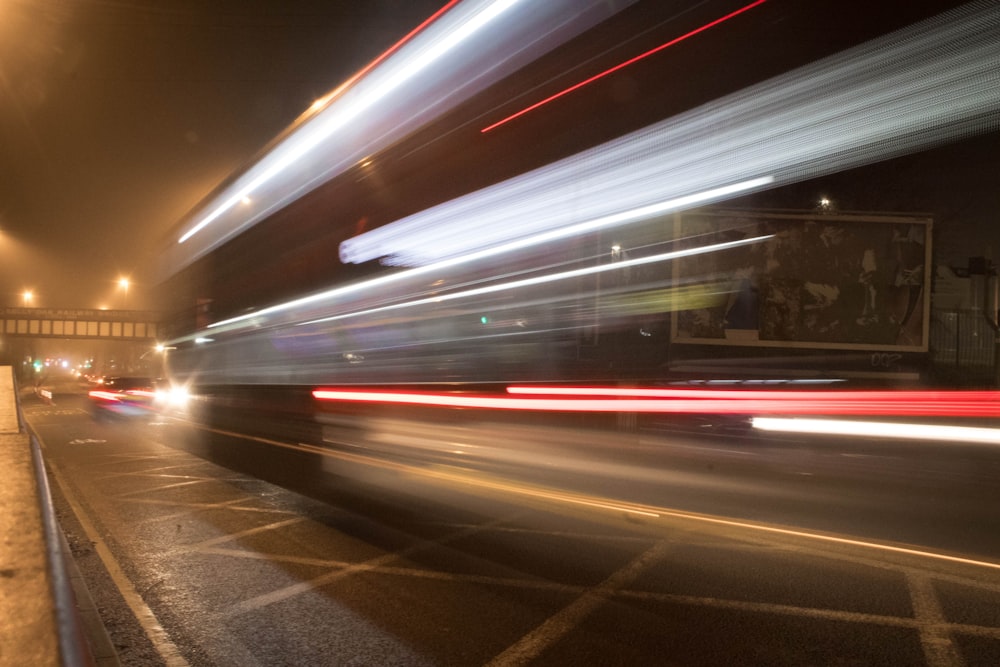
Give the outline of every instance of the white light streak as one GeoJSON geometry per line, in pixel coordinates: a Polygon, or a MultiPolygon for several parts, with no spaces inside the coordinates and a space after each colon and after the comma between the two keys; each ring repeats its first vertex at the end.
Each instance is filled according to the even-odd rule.
{"type": "MultiPolygon", "coordinates": [[[[355,293],[368,291],[396,282],[460,265],[474,262],[591,231],[632,222],[759,187],[771,181],[766,177],[747,182],[734,184],[712,190],[658,203],[639,209],[581,222],[576,225],[513,241],[503,245],[487,248],[461,256],[449,258],[431,265],[423,266],[392,274],[387,274],[371,280],[344,286],[272,306],[247,314],[210,324],[209,329],[232,329],[234,325],[260,324],[263,317],[343,297],[355,293]]],[[[620,268],[624,265],[618,262],[614,268],[620,268]]]]}
{"type": "Polygon", "coordinates": [[[341,260],[358,264],[378,258],[393,265],[418,266],[574,224],[577,210],[593,219],[737,182],[747,182],[764,174],[774,175],[770,184],[781,185],[898,156],[1000,124],[1000,81],[993,74],[1000,69],[996,35],[1000,25],[1000,4],[978,3],[795,71],[558,162],[348,239],[341,246],[341,260]]]}
{"type": "Polygon", "coordinates": [[[408,60],[387,79],[367,94],[359,97],[354,103],[336,107],[331,113],[322,115],[310,132],[297,135],[289,140],[290,148],[269,167],[178,239],[178,243],[183,243],[240,201],[248,200],[251,193],[321,144],[330,136],[379,103],[407,81],[435,63],[464,41],[469,39],[519,0],[496,0],[477,12],[467,21],[432,44],[416,57],[408,60]]]}
{"type": "Polygon", "coordinates": [[[351,312],[308,321],[302,324],[313,324],[378,313],[387,311],[423,305],[434,304],[542,284],[653,263],[725,250],[745,245],[757,243],[770,239],[773,234],[755,237],[666,253],[607,264],[591,266],[578,269],[489,285],[459,292],[432,296],[355,312],[351,312]]]}
{"type": "Polygon", "coordinates": [[[370,155],[377,152],[548,51],[635,2],[631,0],[609,3],[602,0],[549,0],[543,5],[512,0],[467,0],[450,9],[368,73],[323,103],[309,120],[267,149],[254,165],[200,207],[200,218],[178,237],[178,245],[186,243],[212,223],[218,223],[217,231],[184,252],[166,252],[167,270],[177,270],[233,236],[370,155]],[[259,205],[253,212],[234,210],[238,203],[252,194],[259,205]],[[509,54],[498,62],[497,53],[509,54]],[[349,125],[351,132],[338,131],[349,125]]]}
{"type": "MultiPolygon", "coordinates": [[[[1000,121],[1000,55],[995,36],[1000,24],[1000,4],[973,3],[949,14],[814,64],[542,169],[417,214],[346,241],[340,249],[345,260],[358,262],[387,256],[397,263],[418,267],[360,283],[342,286],[209,325],[215,331],[262,324],[272,315],[314,305],[424,274],[596,230],[628,223],[733,195],[833,172],[917,150],[960,135],[992,128],[1000,121]]],[[[358,159],[372,154],[368,146],[358,159]]]]}
{"type": "Polygon", "coordinates": [[[994,444],[1000,444],[1000,429],[976,427],[925,424],[822,419],[756,417],[751,420],[754,427],[762,430],[782,432],[884,438],[888,438],[994,444]]]}

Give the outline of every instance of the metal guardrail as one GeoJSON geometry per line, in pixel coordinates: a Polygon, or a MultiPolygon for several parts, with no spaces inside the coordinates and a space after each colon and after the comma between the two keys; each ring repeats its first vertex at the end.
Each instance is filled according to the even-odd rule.
{"type": "Polygon", "coordinates": [[[31,666],[88,667],[95,664],[83,631],[67,565],[69,558],[56,517],[39,444],[23,417],[12,367],[0,365],[0,465],[5,472],[4,483],[0,487],[0,550],[0,667],[31,666]]]}

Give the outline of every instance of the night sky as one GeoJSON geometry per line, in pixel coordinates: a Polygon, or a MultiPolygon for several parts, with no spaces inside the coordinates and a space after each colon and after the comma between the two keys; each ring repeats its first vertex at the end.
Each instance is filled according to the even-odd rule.
{"type": "Polygon", "coordinates": [[[22,290],[34,289],[36,307],[140,307],[148,305],[144,276],[160,237],[205,195],[322,96],[442,6],[441,0],[3,0],[0,4],[0,305],[22,305],[22,290]],[[134,279],[127,297],[116,285],[120,275],[134,279]]]}
{"type": "MultiPolygon", "coordinates": [[[[21,306],[23,289],[33,289],[35,307],[151,307],[147,271],[162,235],[230,173],[241,166],[320,97],[380,53],[445,3],[439,0],[0,0],[0,305],[21,306]],[[127,296],[116,285],[122,275],[134,281],[127,296]]],[[[958,261],[1000,241],[997,218],[1000,202],[997,134],[910,159],[807,184],[759,199],[760,203],[802,207],[823,193],[849,209],[930,211],[951,226],[942,236],[943,261],[958,261]]],[[[818,39],[833,30],[861,29],[870,22],[838,3],[816,0],[827,12],[822,21],[840,20],[838,25],[814,25],[801,39],[818,39]]],[[[770,0],[793,14],[806,12],[800,0],[770,0]]],[[[865,10],[892,14],[892,1],[865,10]]]]}

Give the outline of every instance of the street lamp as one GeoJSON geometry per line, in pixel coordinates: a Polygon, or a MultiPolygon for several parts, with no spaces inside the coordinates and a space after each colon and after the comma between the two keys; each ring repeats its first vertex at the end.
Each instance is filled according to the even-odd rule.
{"type": "Polygon", "coordinates": [[[22,295],[24,307],[28,307],[33,299],[33,292],[30,290],[25,290],[22,295]]]}
{"type": "Polygon", "coordinates": [[[123,309],[127,309],[127,303],[128,291],[130,284],[128,278],[121,277],[118,282],[119,287],[123,289],[124,293],[123,302],[123,309]]]}

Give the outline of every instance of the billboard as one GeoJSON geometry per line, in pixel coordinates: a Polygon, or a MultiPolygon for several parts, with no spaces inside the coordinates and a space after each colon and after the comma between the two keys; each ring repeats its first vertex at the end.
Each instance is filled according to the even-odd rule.
{"type": "Polygon", "coordinates": [[[671,342],[761,347],[908,351],[927,352],[930,315],[931,218],[922,216],[702,209],[675,216],[676,237],[689,247],[764,236],[760,242],[706,255],[678,259],[674,264],[675,284],[705,285],[716,297],[703,307],[674,313],[671,342]]]}

